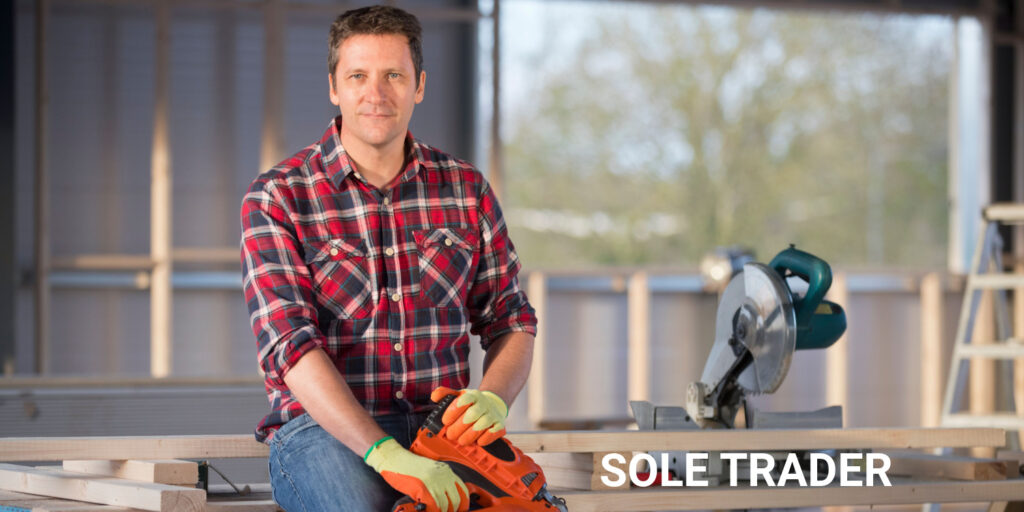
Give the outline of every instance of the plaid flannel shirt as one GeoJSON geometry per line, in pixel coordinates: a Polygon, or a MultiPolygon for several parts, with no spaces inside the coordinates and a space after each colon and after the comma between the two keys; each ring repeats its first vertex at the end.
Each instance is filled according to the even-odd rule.
{"type": "Polygon", "coordinates": [[[256,438],[265,442],[283,423],[306,412],[284,384],[284,375],[307,351],[319,347],[328,354],[354,394],[371,415],[423,411],[431,405],[428,394],[439,385],[459,389],[469,385],[469,333],[479,335],[485,351],[498,337],[514,331],[536,333],[536,317],[518,283],[519,262],[506,230],[500,207],[487,181],[474,167],[407,136],[408,163],[389,189],[383,192],[370,185],[355,169],[339,140],[340,116],[332,121],[321,139],[259,176],[251,185],[243,200],[241,253],[245,295],[272,412],[257,425],[256,438]]]}

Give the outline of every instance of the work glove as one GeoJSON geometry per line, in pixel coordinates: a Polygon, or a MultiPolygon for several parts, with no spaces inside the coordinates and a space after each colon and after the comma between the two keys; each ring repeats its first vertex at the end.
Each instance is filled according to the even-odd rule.
{"type": "Polygon", "coordinates": [[[391,487],[419,502],[426,504],[429,510],[439,510],[443,512],[467,512],[469,507],[469,493],[465,484],[451,469],[447,464],[417,455],[404,448],[389,435],[375,443],[364,457],[365,462],[381,475],[391,487]]]}
{"type": "Polygon", "coordinates": [[[432,392],[431,399],[437,403],[446,396],[453,394],[459,396],[446,410],[442,417],[442,423],[448,426],[446,437],[465,446],[475,442],[481,446],[486,446],[505,435],[505,420],[509,409],[502,399],[492,392],[473,389],[465,389],[457,391],[444,387],[439,387],[432,392]]]}

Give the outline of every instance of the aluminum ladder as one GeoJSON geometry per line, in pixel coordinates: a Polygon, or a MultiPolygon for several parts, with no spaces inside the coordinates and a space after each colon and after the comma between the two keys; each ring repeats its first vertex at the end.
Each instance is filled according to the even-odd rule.
{"type": "Polygon", "coordinates": [[[999,225],[1024,225],[1024,204],[1010,203],[995,203],[983,209],[984,230],[980,235],[967,278],[942,408],[940,425],[946,427],[993,427],[1008,430],[1008,449],[1019,449],[1019,433],[1024,427],[1024,419],[1013,412],[1001,412],[990,414],[975,414],[961,410],[971,359],[992,359],[1002,361],[1000,371],[1007,377],[997,380],[1002,396],[1008,399],[1011,411],[1015,409],[1012,370],[1013,359],[1024,358],[1024,341],[1013,337],[1006,290],[1024,289],[1024,274],[1005,273],[1002,262],[1003,240],[999,233],[999,225]],[[993,343],[976,344],[972,340],[980,301],[983,290],[992,290],[997,340],[985,340],[993,343]]]}

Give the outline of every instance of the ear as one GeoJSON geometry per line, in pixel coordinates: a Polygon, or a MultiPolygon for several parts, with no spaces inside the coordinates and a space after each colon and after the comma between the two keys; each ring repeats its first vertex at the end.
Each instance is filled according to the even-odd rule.
{"type": "Polygon", "coordinates": [[[417,89],[415,97],[415,103],[417,104],[421,103],[424,97],[425,93],[425,87],[426,75],[425,71],[421,71],[419,79],[419,83],[417,89]]]}
{"type": "Polygon", "coordinates": [[[332,104],[339,107],[340,99],[336,91],[335,85],[332,74],[328,74],[329,84],[329,97],[332,104]]]}

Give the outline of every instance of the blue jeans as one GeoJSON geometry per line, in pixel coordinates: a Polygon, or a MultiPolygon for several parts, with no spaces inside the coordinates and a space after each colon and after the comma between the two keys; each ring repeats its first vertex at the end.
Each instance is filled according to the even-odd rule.
{"type": "MultiPolygon", "coordinates": [[[[390,487],[374,470],[363,461],[363,454],[356,454],[327,432],[308,415],[304,414],[289,421],[276,432],[270,441],[269,470],[274,500],[288,512],[333,512],[348,511],[371,512],[389,512],[401,495],[390,487]]],[[[389,415],[375,418],[381,428],[407,449],[427,414],[389,415]]]]}

